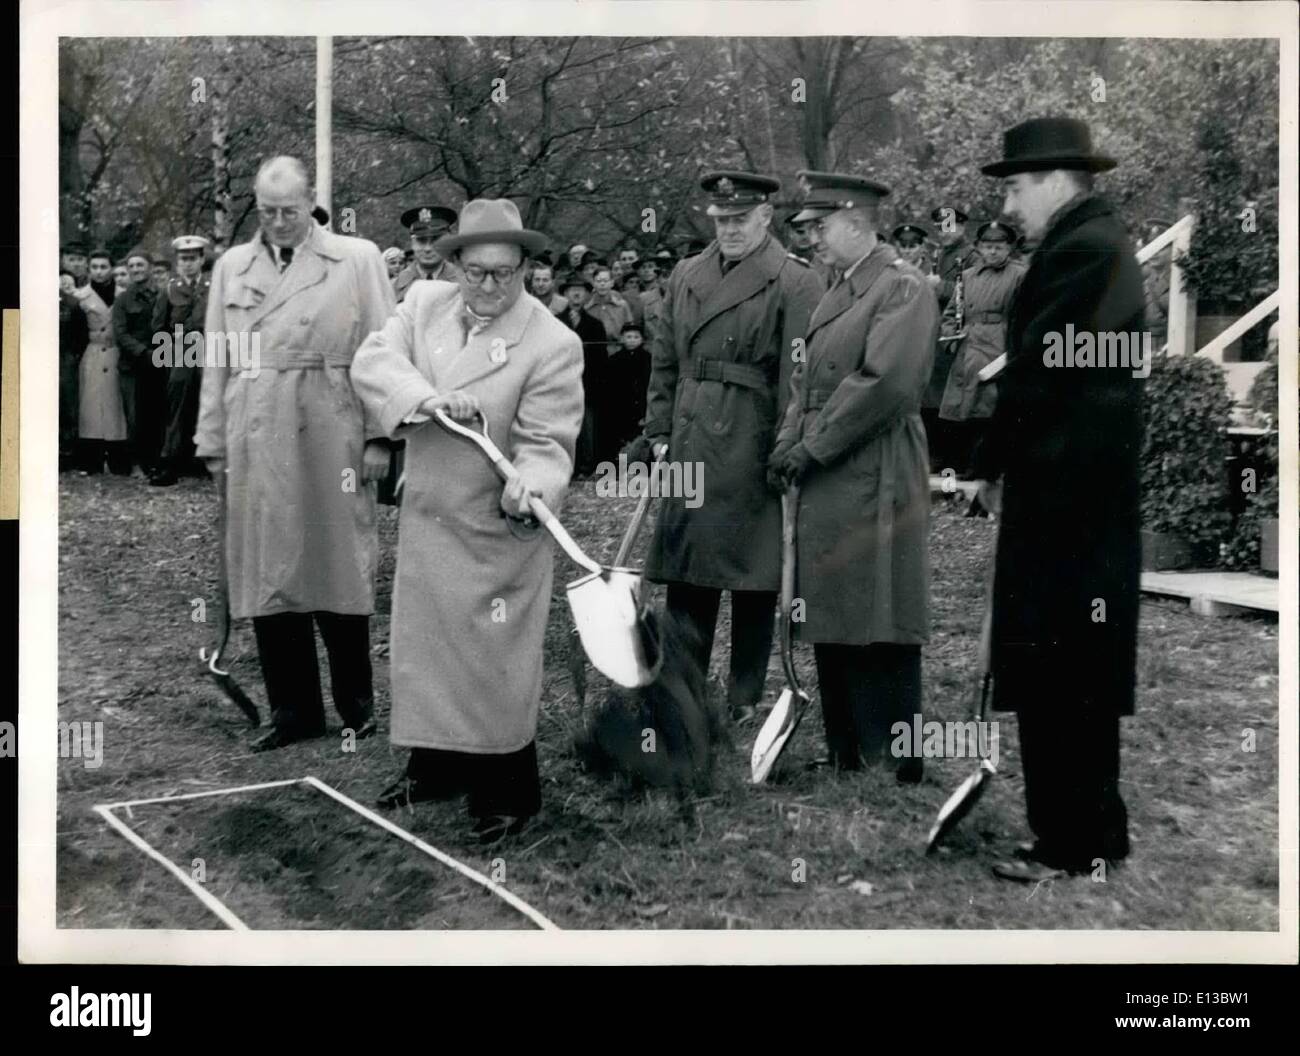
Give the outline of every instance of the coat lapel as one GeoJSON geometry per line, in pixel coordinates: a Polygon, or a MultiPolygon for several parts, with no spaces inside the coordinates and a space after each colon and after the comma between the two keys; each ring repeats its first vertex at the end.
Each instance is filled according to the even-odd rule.
{"type": "MultiPolygon", "coordinates": [[[[533,310],[532,298],[522,295],[509,310],[471,338],[455,361],[448,366],[443,388],[464,388],[473,382],[499,369],[507,363],[509,358],[508,350],[518,344],[521,339],[533,310]]],[[[459,296],[453,300],[456,315],[451,316],[450,323],[459,332],[458,316],[463,307],[463,300],[459,296]]]]}
{"type": "Polygon", "coordinates": [[[707,287],[693,287],[701,301],[700,312],[692,328],[692,337],[712,319],[754,296],[767,286],[777,275],[784,260],[784,252],[769,234],[757,249],[723,276],[721,270],[716,242],[702,257],[700,269],[704,274],[702,278],[711,273],[718,280],[707,287]]]}
{"type": "Polygon", "coordinates": [[[867,258],[860,263],[848,280],[841,280],[820,301],[809,324],[809,336],[847,310],[862,297],[879,276],[896,258],[896,253],[891,247],[879,242],[867,258]]]}
{"type": "Polygon", "coordinates": [[[253,267],[258,270],[257,278],[269,273],[272,281],[265,287],[267,294],[260,307],[255,310],[251,321],[254,326],[295,295],[324,281],[328,273],[327,263],[342,259],[325,244],[326,240],[319,228],[314,228],[305,242],[297,250],[293,264],[284,272],[278,272],[265,247],[260,245],[254,255],[253,267]],[[266,270],[259,269],[257,261],[259,256],[266,270]]]}

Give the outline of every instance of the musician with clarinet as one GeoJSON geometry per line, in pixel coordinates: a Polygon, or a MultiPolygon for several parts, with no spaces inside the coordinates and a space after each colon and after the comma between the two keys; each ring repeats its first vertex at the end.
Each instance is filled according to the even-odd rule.
{"type": "MultiPolygon", "coordinates": [[[[965,237],[968,214],[961,207],[951,204],[940,204],[930,213],[939,240],[931,258],[931,272],[927,277],[938,298],[940,310],[946,312],[954,297],[962,271],[967,265],[971,248],[965,237]]],[[[942,341],[936,346],[933,367],[922,398],[921,413],[928,437],[931,472],[938,472],[945,468],[953,468],[958,456],[948,424],[940,416],[940,406],[958,345],[952,341],[942,341]]],[[[956,332],[949,326],[940,333],[950,338],[956,332]]]]}

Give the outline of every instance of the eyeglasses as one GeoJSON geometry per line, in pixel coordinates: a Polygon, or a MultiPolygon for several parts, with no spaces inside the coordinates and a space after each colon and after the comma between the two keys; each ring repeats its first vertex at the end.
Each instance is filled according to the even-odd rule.
{"type": "Polygon", "coordinates": [[[278,217],[290,223],[297,221],[302,214],[302,210],[295,207],[277,208],[257,206],[257,210],[260,218],[266,221],[273,221],[278,217]]]}
{"type": "Polygon", "coordinates": [[[512,267],[508,266],[502,266],[488,269],[475,265],[462,265],[461,270],[467,282],[475,286],[482,284],[490,273],[497,285],[504,285],[510,282],[521,270],[521,266],[512,267]]]}

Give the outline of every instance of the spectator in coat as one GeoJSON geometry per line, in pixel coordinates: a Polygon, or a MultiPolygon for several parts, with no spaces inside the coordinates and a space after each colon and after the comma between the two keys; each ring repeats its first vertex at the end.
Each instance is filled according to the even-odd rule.
{"type": "Polygon", "coordinates": [[[579,273],[572,273],[561,290],[569,306],[557,316],[581,339],[584,364],[582,379],[584,394],[584,411],[579,435],[576,442],[575,470],[578,477],[588,477],[596,468],[599,452],[609,447],[609,442],[601,443],[598,438],[601,428],[605,426],[604,413],[608,398],[609,382],[607,334],[603,323],[585,309],[591,293],[591,284],[579,273]]]}
{"type": "Polygon", "coordinates": [[[171,361],[166,366],[166,418],[159,470],[150,481],[151,486],[173,486],[181,474],[194,474],[197,469],[193,439],[196,427],[202,382],[205,325],[210,278],[202,274],[202,264],[209,241],[202,236],[188,235],[173,239],[172,246],[177,260],[177,275],[169,280],[167,288],[156,297],[152,322],[155,334],[167,335],[172,352],[171,361]]]}
{"type": "Polygon", "coordinates": [[[385,431],[366,413],[348,378],[353,356],[366,335],[381,328],[396,307],[379,248],[362,238],[339,236],[317,225],[311,215],[314,197],[306,169],[298,159],[281,156],[264,161],[253,184],[261,228],[249,242],[229,248],[215,265],[210,286],[205,331],[248,336],[259,341],[251,364],[205,358],[195,443],[215,481],[228,493],[227,553],[232,617],[252,619],[272,720],[271,729],[252,744],[253,751],[275,749],[326,733],[313,621],[320,630],[328,655],[334,704],[352,735],[360,739],[375,732],[368,618],[374,610],[378,547],[374,483],[390,466],[385,431]]]}
{"type": "Polygon", "coordinates": [[[544,235],[523,228],[517,208],[507,200],[474,200],[461,210],[458,233],[438,240],[439,253],[457,261],[457,282],[419,282],[387,324],[367,338],[353,363],[352,378],[365,406],[388,437],[407,437],[407,494],[402,506],[392,622],[392,741],[411,750],[405,775],[379,797],[381,805],[391,807],[465,795],[475,835],[487,844],[517,833],[542,805],[535,740],[543,670],[543,646],[551,600],[554,548],[542,529],[521,527],[534,495],[559,512],[571,477],[574,446],[582,416],[580,339],[524,288],[525,260],[544,245],[544,235]],[[505,487],[479,448],[430,420],[435,410],[465,421],[482,412],[490,435],[519,473],[505,487]]]}
{"type": "Polygon", "coordinates": [[[818,304],[809,324],[806,360],[794,368],[789,401],[769,467],[773,486],[801,485],[797,530],[796,595],[805,602],[804,619],[793,624],[800,640],[813,643],[830,765],[843,770],[882,764],[895,770],[899,781],[918,782],[924,769],[921,758],[892,754],[895,723],[922,724],[921,649],[928,637],[929,487],[927,441],[919,410],[940,320],[936,297],[925,276],[877,239],[877,211],[889,188],[863,177],[830,173],[801,173],[810,190],[796,221],[810,221],[812,246],[843,276],[818,304]]]}
{"type": "Polygon", "coordinates": [[[1020,860],[999,863],[994,870],[1002,878],[1034,883],[1064,873],[1096,873],[1129,854],[1126,808],[1119,791],[1119,717],[1133,713],[1140,572],[1140,459],[1143,443],[1143,385],[1129,367],[1067,366],[1051,358],[1048,347],[1066,335],[1136,333],[1143,329],[1144,292],[1141,272],[1123,224],[1111,204],[1094,192],[1094,176],[1117,164],[1094,149],[1086,122],[1050,116],[1025,122],[1004,133],[1004,158],[982,169],[1003,181],[1006,214],[1037,247],[1012,307],[1008,328],[1008,362],[1001,375],[995,415],[975,460],[982,502],[1000,516],[992,615],[991,659],[995,709],[1017,712],[1028,822],[1035,840],[1017,850],[1020,860]]]}
{"type": "Polygon", "coordinates": [[[78,373],[80,360],[86,349],[89,337],[86,315],[75,298],[76,278],[72,271],[62,270],[60,274],[59,329],[59,469],[69,468],[75,464],[78,422],[78,373]]]}
{"type": "Polygon", "coordinates": [[[102,472],[106,458],[110,470],[117,475],[130,475],[131,457],[119,369],[119,352],[114,336],[112,310],[116,295],[111,258],[105,250],[95,250],[88,255],[88,285],[78,287],[69,295],[84,313],[87,326],[87,341],[78,372],[78,432],[83,472],[95,474],[102,472]]]}
{"type": "Polygon", "coordinates": [[[114,336],[121,356],[120,364],[123,405],[135,461],[144,475],[150,479],[161,471],[160,457],[166,417],[167,366],[154,364],[154,340],[153,312],[158,293],[153,288],[149,257],[139,248],[129,254],[126,263],[130,284],[127,290],[118,292],[112,310],[114,336]]]}

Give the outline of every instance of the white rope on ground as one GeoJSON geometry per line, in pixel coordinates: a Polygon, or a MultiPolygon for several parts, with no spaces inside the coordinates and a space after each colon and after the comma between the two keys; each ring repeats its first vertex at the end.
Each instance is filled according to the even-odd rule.
{"type": "Polygon", "coordinates": [[[156,797],[96,805],[93,809],[132,844],[165,867],[175,876],[232,930],[245,931],[251,930],[214,896],[112,814],[112,810],[144,805],[175,802],[305,784],[322,792],[431,857],[484,887],[517,910],[544,931],[559,931],[558,927],[533,907],[488,877],[442,852],[314,777],[314,776],[169,796],[156,797]]]}
{"type": "Polygon", "coordinates": [[[214,914],[231,930],[245,932],[251,930],[221,902],[174,863],[156,850],[141,837],[113,815],[111,806],[97,805],[93,809],[132,844],[165,867],[178,879],[214,914]]]}
{"type": "Polygon", "coordinates": [[[486,876],[426,843],[410,833],[312,776],[308,776],[302,780],[347,806],[370,821],[491,891],[533,922],[543,931],[557,931],[561,929],[533,907],[486,876]]]}

